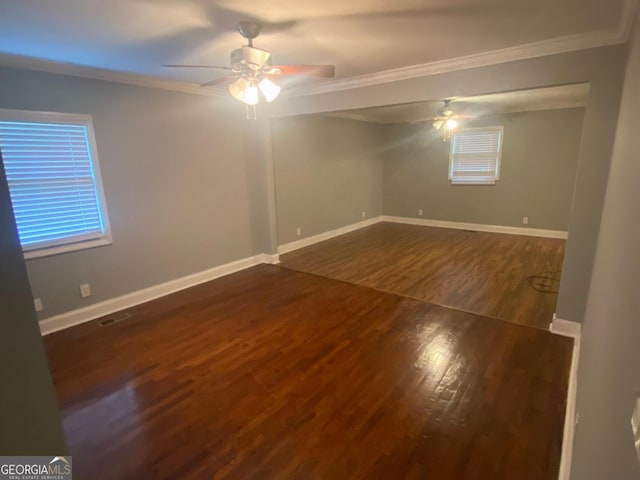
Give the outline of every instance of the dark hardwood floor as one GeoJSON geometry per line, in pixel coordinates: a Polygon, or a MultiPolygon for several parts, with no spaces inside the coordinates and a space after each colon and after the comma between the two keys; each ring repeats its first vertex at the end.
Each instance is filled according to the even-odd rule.
{"type": "MultiPolygon", "coordinates": [[[[130,309],[131,319],[101,327],[95,321],[47,336],[45,340],[73,460],[75,479],[314,479],[557,480],[572,340],[543,331],[432,305],[409,298],[265,264],[130,309]]],[[[450,247],[459,252],[460,243],[450,247]]]]}
{"type": "MultiPolygon", "coordinates": [[[[530,286],[527,277],[542,272],[557,272],[558,279],[564,255],[565,240],[515,235],[488,233],[391,223],[384,222],[353,232],[280,256],[281,264],[288,268],[367,286],[387,292],[399,294],[441,305],[542,329],[548,329],[556,306],[557,294],[540,292],[530,286]]],[[[559,287],[559,282],[552,282],[554,287],[559,287]]]]}

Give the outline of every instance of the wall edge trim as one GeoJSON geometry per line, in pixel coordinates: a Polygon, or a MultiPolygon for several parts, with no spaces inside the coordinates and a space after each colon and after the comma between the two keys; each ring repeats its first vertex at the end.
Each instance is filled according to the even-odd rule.
{"type": "Polygon", "coordinates": [[[577,322],[560,319],[554,314],[552,322],[550,326],[550,331],[555,334],[570,337],[574,339],[567,395],[561,457],[558,480],[570,480],[571,474],[571,466],[576,424],[576,410],[579,360],[580,355],[581,335],[581,324],[577,322]]]}
{"type": "Polygon", "coordinates": [[[561,239],[568,239],[568,231],[540,229],[494,225],[481,224],[438,220],[422,218],[391,216],[383,215],[383,221],[390,222],[443,228],[470,230],[482,232],[499,233],[561,239]]]}
{"type": "Polygon", "coordinates": [[[348,233],[383,221],[383,216],[377,216],[366,220],[364,220],[328,231],[284,244],[278,246],[278,254],[284,254],[296,250],[348,233]]]}

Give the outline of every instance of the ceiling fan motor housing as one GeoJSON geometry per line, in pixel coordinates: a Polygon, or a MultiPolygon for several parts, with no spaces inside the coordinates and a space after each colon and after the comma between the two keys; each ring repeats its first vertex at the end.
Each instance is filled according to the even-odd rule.
{"type": "Polygon", "coordinates": [[[268,51],[256,48],[255,47],[243,46],[243,47],[236,49],[231,52],[231,65],[236,69],[242,70],[246,66],[253,70],[258,70],[271,65],[271,55],[268,51]]]}
{"type": "Polygon", "coordinates": [[[237,26],[238,30],[243,37],[251,40],[257,37],[260,33],[262,27],[260,23],[252,21],[240,21],[237,26]]]}

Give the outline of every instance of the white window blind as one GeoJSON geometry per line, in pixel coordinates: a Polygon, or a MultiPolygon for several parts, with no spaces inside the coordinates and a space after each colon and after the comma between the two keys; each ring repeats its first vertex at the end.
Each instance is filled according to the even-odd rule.
{"type": "Polygon", "coordinates": [[[0,116],[0,146],[21,244],[25,252],[75,244],[75,248],[57,249],[44,254],[97,245],[96,241],[110,241],[99,175],[95,161],[95,149],[90,118],[84,116],[27,112],[1,111],[0,116]]]}
{"type": "Polygon", "coordinates": [[[449,178],[453,184],[494,184],[499,177],[500,164],[502,149],[503,126],[489,127],[466,129],[458,131],[454,134],[451,144],[449,178]]]}

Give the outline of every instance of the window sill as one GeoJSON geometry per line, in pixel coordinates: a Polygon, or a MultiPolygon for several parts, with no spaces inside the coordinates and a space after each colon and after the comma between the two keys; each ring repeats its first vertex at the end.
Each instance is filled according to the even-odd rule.
{"type": "Polygon", "coordinates": [[[49,247],[25,251],[24,256],[25,260],[33,259],[42,257],[49,256],[80,250],[93,248],[112,244],[112,239],[108,237],[98,239],[49,247]]]}
{"type": "Polygon", "coordinates": [[[495,186],[496,182],[495,181],[473,182],[461,182],[451,181],[451,185],[461,186],[468,185],[474,186],[475,185],[495,186]]]}

